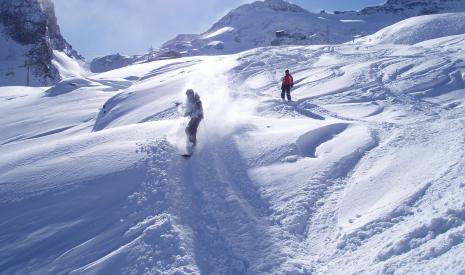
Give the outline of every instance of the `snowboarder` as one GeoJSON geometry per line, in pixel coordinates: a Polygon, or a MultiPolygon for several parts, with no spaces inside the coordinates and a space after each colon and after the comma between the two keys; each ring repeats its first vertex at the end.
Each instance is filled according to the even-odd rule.
{"type": "Polygon", "coordinates": [[[285,70],[285,75],[282,79],[281,90],[282,90],[281,97],[284,102],[285,98],[285,93],[289,102],[290,100],[291,102],[291,97],[290,92],[292,87],[293,89],[293,78],[291,74],[290,75],[289,70],[285,70]]]}
{"type": "Polygon", "coordinates": [[[188,89],[186,92],[187,99],[184,111],[184,116],[189,116],[190,120],[186,128],[185,127],[185,132],[188,138],[187,151],[186,157],[192,155],[193,150],[196,145],[197,139],[196,140],[197,129],[200,123],[203,118],[203,110],[202,103],[200,99],[200,96],[191,89],[188,89]]]}

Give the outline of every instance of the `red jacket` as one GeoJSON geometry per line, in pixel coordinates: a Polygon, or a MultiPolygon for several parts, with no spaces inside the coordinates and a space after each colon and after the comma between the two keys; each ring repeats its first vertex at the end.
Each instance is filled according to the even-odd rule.
{"type": "Polygon", "coordinates": [[[282,81],[282,85],[288,86],[292,86],[293,84],[293,77],[289,74],[284,76],[282,81]]]}

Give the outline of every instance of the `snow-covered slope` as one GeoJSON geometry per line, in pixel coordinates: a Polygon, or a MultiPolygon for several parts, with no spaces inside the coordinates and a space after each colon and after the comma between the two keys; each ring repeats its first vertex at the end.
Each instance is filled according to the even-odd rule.
{"type": "Polygon", "coordinates": [[[11,274],[161,274],[165,273],[240,274],[284,274],[391,273],[436,273],[459,274],[465,270],[464,138],[465,90],[465,35],[457,35],[423,42],[417,45],[350,45],[278,47],[260,48],[229,56],[189,57],[138,64],[85,78],[68,79],[51,88],[0,87],[0,222],[0,273],[11,274]],[[185,145],[185,119],[179,116],[174,102],[183,100],[185,88],[192,88],[201,94],[206,118],[199,127],[197,150],[189,160],[180,157],[185,145]],[[293,102],[282,102],[279,98],[279,79],[286,67],[294,74],[293,102]]]}
{"type": "MultiPolygon", "coordinates": [[[[29,69],[29,84],[33,86],[52,84],[71,74],[69,70],[63,70],[63,64],[73,64],[74,67],[81,67],[78,63],[82,61],[82,58],[61,35],[51,0],[17,0],[13,1],[5,0],[0,0],[0,86],[11,85],[27,85],[28,81],[28,67],[29,69]],[[57,67],[57,63],[62,64],[57,67]]],[[[74,76],[83,70],[79,68],[74,76]]]]}
{"type": "Polygon", "coordinates": [[[465,24],[462,23],[465,21],[465,13],[450,13],[420,16],[407,19],[383,29],[372,35],[357,39],[357,43],[370,44],[405,44],[412,45],[424,41],[442,37],[446,37],[454,35],[465,34],[465,24]]]}

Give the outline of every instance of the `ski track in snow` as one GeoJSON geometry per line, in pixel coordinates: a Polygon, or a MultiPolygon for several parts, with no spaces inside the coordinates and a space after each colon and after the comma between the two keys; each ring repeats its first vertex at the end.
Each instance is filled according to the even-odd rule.
{"type": "Polygon", "coordinates": [[[465,264],[465,218],[463,160],[464,137],[463,100],[464,83],[463,54],[426,46],[379,46],[341,45],[262,48],[230,56],[189,58],[151,62],[92,76],[86,81],[66,80],[50,90],[24,91],[18,96],[4,88],[0,88],[0,107],[4,113],[20,115],[2,117],[0,177],[0,273],[151,274],[177,273],[208,274],[289,274],[336,273],[346,269],[348,273],[461,272],[465,264]],[[184,89],[191,86],[202,95],[207,117],[199,129],[199,145],[191,159],[181,158],[177,144],[182,142],[182,122],[172,102],[182,100],[184,89]],[[290,67],[295,79],[292,102],[281,102],[279,86],[281,72],[290,67]],[[203,70],[207,70],[209,79],[219,79],[211,83],[204,80],[203,70]],[[76,108],[72,102],[84,102],[76,108]]]}

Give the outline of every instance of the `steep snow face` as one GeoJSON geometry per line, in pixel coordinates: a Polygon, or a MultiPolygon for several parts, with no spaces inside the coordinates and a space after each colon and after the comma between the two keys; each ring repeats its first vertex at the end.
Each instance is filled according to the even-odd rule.
{"type": "Polygon", "coordinates": [[[465,34],[465,24],[463,24],[465,17],[465,13],[445,13],[447,14],[428,15],[415,17],[404,20],[391,26],[385,28],[372,35],[358,39],[357,38],[357,43],[371,44],[405,44],[412,45],[420,42],[437,38],[450,36],[452,35],[465,34]]]}
{"type": "Polygon", "coordinates": [[[49,0],[22,0],[16,1],[2,0],[0,3],[0,30],[2,33],[1,39],[10,45],[9,47],[0,49],[3,55],[10,56],[6,61],[10,63],[6,73],[0,76],[1,81],[0,85],[15,83],[20,86],[25,84],[25,78],[20,81],[15,75],[23,75],[25,66],[29,66],[30,70],[30,84],[33,85],[54,83],[61,79],[61,72],[52,64],[55,57],[53,50],[63,52],[71,58],[78,60],[83,59],[66,41],[61,35],[60,31],[54,11],[53,3],[49,0]],[[12,50],[14,44],[7,40],[12,40],[17,43],[16,50],[12,50]],[[14,58],[17,64],[13,64],[9,61],[14,58]],[[16,56],[10,55],[14,51],[16,56]]]}
{"type": "Polygon", "coordinates": [[[259,48],[233,55],[188,57],[142,63],[91,76],[66,79],[49,88],[0,87],[0,99],[0,271],[7,274],[177,274],[337,274],[343,271],[350,274],[411,273],[461,273],[465,265],[464,145],[465,111],[465,34],[420,42],[415,45],[335,45],[259,48]],[[190,159],[181,158],[186,143],[185,128],[188,119],[180,116],[175,103],[184,101],[186,88],[193,88],[202,98],[205,117],[199,128],[197,149],[190,159]],[[292,102],[281,102],[279,84],[285,68],[291,69],[295,82],[292,102]]]}

